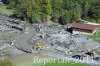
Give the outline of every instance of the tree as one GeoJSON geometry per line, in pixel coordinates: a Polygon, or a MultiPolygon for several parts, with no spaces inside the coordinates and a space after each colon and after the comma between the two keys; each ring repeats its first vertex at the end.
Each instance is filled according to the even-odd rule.
{"type": "Polygon", "coordinates": [[[63,0],[52,0],[52,5],[53,15],[56,15],[61,16],[62,12],[62,6],[63,0]]]}
{"type": "Polygon", "coordinates": [[[72,1],[74,0],[63,0],[63,4],[61,5],[63,5],[63,9],[70,10],[71,9],[72,10],[74,6],[75,2],[72,1]]]}
{"type": "Polygon", "coordinates": [[[32,23],[38,23],[43,22],[41,20],[41,16],[39,14],[35,13],[33,13],[32,16],[32,23]]]}
{"type": "Polygon", "coordinates": [[[89,10],[91,5],[86,1],[83,3],[83,17],[87,17],[88,15],[89,10]]]}
{"type": "Polygon", "coordinates": [[[27,1],[29,0],[17,0],[19,1],[14,1],[16,6],[13,6],[14,11],[15,10],[14,14],[15,12],[16,16],[22,18],[24,20],[28,19],[27,18],[27,5],[28,7],[27,1]]]}
{"type": "Polygon", "coordinates": [[[65,24],[71,23],[71,19],[72,17],[68,11],[66,10],[67,11],[63,11],[65,12],[61,17],[62,20],[61,23],[62,24],[64,25],[65,24]]]}
{"type": "Polygon", "coordinates": [[[81,6],[81,5],[77,3],[75,3],[74,12],[74,19],[79,20],[77,19],[81,19],[82,13],[81,9],[82,11],[81,6]]]}
{"type": "Polygon", "coordinates": [[[51,0],[43,0],[41,5],[42,7],[41,6],[42,10],[41,8],[42,12],[41,10],[43,16],[42,16],[45,21],[48,22],[50,21],[52,14],[52,6],[51,2],[52,4],[51,0]]]}
{"type": "Polygon", "coordinates": [[[89,18],[91,21],[91,19],[100,20],[100,0],[10,0],[10,2],[9,6],[14,9],[15,12],[14,12],[16,16],[22,19],[30,22],[31,23],[43,21],[41,22],[49,22],[51,18],[52,18],[56,19],[53,21],[58,21],[59,16],[60,17],[62,21],[60,22],[68,23],[73,22],[71,21],[80,19],[89,18]]]}
{"type": "Polygon", "coordinates": [[[10,2],[10,0],[0,0],[5,4],[9,4],[10,2]]]}
{"type": "Polygon", "coordinates": [[[89,16],[91,16],[91,17],[96,19],[100,19],[100,0],[97,0],[96,3],[94,3],[91,7],[89,16]]]}

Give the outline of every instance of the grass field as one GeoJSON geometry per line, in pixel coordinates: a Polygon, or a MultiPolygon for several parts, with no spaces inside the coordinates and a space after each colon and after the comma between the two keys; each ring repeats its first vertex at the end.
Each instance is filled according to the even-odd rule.
{"type": "Polygon", "coordinates": [[[71,63],[48,63],[45,65],[43,66],[90,66],[86,64],[77,63],[73,64],[71,63]]]}
{"type": "Polygon", "coordinates": [[[11,9],[7,9],[7,6],[0,6],[0,13],[3,13],[9,15],[13,14],[13,10],[11,9]]]}
{"type": "Polygon", "coordinates": [[[32,54],[24,53],[26,54],[17,55],[19,56],[9,57],[9,60],[13,62],[14,65],[15,63],[15,66],[41,66],[43,64],[39,63],[34,63],[34,57],[37,57],[42,58],[46,57],[46,56],[39,54],[32,54]]]}
{"type": "MultiPolygon", "coordinates": [[[[15,57],[11,58],[8,58],[17,66],[90,66],[86,64],[76,63],[72,64],[71,62],[67,63],[57,63],[59,62],[53,63],[45,63],[47,64],[39,63],[34,63],[34,60],[33,60],[35,56],[39,58],[46,58],[48,57],[40,54],[21,54],[23,55],[19,55],[15,57]]],[[[49,58],[50,58],[50,57],[49,56],[49,58]]]]}

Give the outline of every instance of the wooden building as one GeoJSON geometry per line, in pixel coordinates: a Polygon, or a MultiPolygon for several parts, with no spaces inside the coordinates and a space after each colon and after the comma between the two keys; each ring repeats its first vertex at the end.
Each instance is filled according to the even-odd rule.
{"type": "Polygon", "coordinates": [[[89,24],[82,23],[78,23],[74,22],[73,24],[72,22],[72,26],[73,34],[81,33],[82,34],[94,34],[97,30],[97,26],[89,24]]]}

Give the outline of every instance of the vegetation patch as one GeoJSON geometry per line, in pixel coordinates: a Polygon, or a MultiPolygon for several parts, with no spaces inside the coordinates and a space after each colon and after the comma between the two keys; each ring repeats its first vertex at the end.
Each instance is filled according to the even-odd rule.
{"type": "Polygon", "coordinates": [[[0,66],[15,66],[12,64],[13,63],[8,60],[2,60],[4,61],[0,61],[0,66]]]}
{"type": "Polygon", "coordinates": [[[98,54],[100,54],[100,48],[95,48],[91,50],[95,52],[98,54]]]}
{"type": "Polygon", "coordinates": [[[86,64],[77,63],[73,64],[69,63],[49,63],[43,66],[90,66],[86,64]]]}
{"type": "Polygon", "coordinates": [[[12,8],[13,8],[15,12],[14,13],[16,16],[28,21],[31,23],[38,22],[49,22],[52,18],[53,20],[51,21],[60,23],[62,24],[66,24],[71,23],[75,20],[84,19],[89,21],[96,22],[100,23],[100,0],[34,0],[36,1],[32,0],[21,0],[17,1],[15,0],[11,0],[9,4],[11,9],[12,8]]]}
{"type": "Polygon", "coordinates": [[[0,6],[0,13],[1,13],[9,15],[13,14],[13,10],[12,9],[8,9],[7,6],[0,6]]]}
{"type": "Polygon", "coordinates": [[[93,39],[99,42],[100,42],[100,30],[98,30],[92,37],[93,39]]]}
{"type": "Polygon", "coordinates": [[[56,61],[55,63],[48,63],[42,66],[90,66],[87,64],[77,63],[79,62],[76,63],[73,61],[74,62],[70,61],[62,62],[62,60],[58,60],[60,61],[56,61]]]}

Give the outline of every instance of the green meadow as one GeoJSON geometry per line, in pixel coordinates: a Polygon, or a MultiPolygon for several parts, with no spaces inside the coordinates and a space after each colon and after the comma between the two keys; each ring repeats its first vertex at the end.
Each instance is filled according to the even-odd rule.
{"type": "Polygon", "coordinates": [[[12,9],[8,9],[7,6],[0,6],[0,13],[1,13],[9,15],[13,14],[13,10],[12,9]]]}

